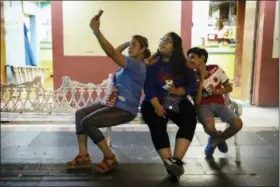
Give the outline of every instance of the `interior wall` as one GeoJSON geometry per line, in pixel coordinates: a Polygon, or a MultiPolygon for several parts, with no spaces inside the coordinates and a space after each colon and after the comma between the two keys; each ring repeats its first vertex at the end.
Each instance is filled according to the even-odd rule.
{"type": "MultiPolygon", "coordinates": [[[[77,51],[71,51],[73,46],[65,46],[69,44],[64,42],[64,33],[67,33],[66,39],[69,43],[69,37],[77,32],[77,30],[67,30],[64,26],[64,15],[63,10],[64,2],[60,1],[52,1],[52,25],[53,63],[54,89],[58,88],[61,84],[61,80],[62,76],[70,76],[71,79],[81,82],[88,82],[99,83],[106,78],[107,78],[109,73],[113,73],[118,67],[107,57],[101,54],[100,47],[95,49],[94,47],[96,40],[89,29],[89,22],[92,15],[96,13],[96,11],[85,17],[81,16],[75,11],[75,21],[80,22],[82,17],[84,24],[82,26],[83,32],[89,32],[85,36],[81,36],[81,33],[77,33],[78,38],[85,42],[90,43],[85,45],[93,45],[91,49],[90,47],[77,51]],[[82,37],[88,37],[86,40],[82,37]]],[[[139,33],[139,29],[132,32],[134,28],[146,27],[147,23],[147,20],[157,20],[159,12],[164,18],[148,28],[144,28],[140,31],[148,37],[152,51],[155,51],[160,38],[167,32],[172,31],[177,31],[181,36],[183,40],[183,45],[185,52],[191,45],[192,12],[192,1],[181,1],[180,4],[181,8],[179,8],[178,2],[173,2],[175,6],[172,6],[167,2],[138,2],[126,1],[127,6],[134,3],[144,3],[138,11],[138,14],[134,14],[134,9],[121,9],[122,11],[126,11],[127,15],[131,16],[140,21],[141,21],[141,24],[129,23],[124,24],[130,33],[129,36],[122,35],[123,28],[116,27],[116,30],[112,26],[110,31],[104,31],[109,41],[115,41],[114,46],[130,39],[132,33],[139,33]],[[172,16],[169,18],[163,14],[163,10],[169,12],[173,8],[180,12],[178,14],[173,12],[177,17],[172,16]],[[152,7],[156,16],[152,18],[146,16],[146,11],[151,12],[152,7]],[[180,22],[180,28],[173,27],[168,29],[168,27],[163,25],[175,24],[180,22]],[[151,30],[158,30],[157,27],[166,29],[165,32],[156,33],[151,30]],[[113,38],[119,36],[124,37],[122,40],[113,38]],[[146,30],[150,30],[152,31],[145,34],[146,30]],[[166,9],[169,4],[169,10],[166,9]],[[147,6],[149,4],[155,6],[147,6]],[[145,7],[142,6],[146,3],[145,7]],[[141,17],[146,19],[140,19],[141,17]]],[[[106,24],[111,22],[112,25],[116,25],[119,20],[113,18],[117,15],[112,14],[116,11],[112,12],[104,10],[104,13],[101,24],[106,24]]],[[[87,3],[83,4],[79,4],[80,8],[85,5],[89,5],[87,3]]],[[[108,5],[111,1],[106,2],[108,5]]],[[[100,6],[96,8],[98,10],[100,6]]]]}
{"type": "Polygon", "coordinates": [[[63,1],[63,7],[62,11],[63,15],[63,37],[64,55],[69,56],[106,56],[98,42],[94,37],[89,25],[91,18],[101,9],[105,10],[101,18],[101,24],[100,29],[113,46],[117,46],[131,39],[131,36],[138,34],[142,35],[148,38],[151,51],[156,52],[160,38],[165,34],[171,31],[181,34],[181,1],[63,1]]]}

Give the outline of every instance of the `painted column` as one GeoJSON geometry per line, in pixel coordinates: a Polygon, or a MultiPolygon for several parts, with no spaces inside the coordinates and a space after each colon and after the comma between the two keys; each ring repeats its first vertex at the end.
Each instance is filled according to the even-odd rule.
{"type": "Polygon", "coordinates": [[[3,1],[0,2],[1,4],[1,84],[6,84],[6,69],[5,64],[6,66],[6,60],[5,43],[5,24],[4,13],[4,9],[3,5],[4,7],[3,1]]]}
{"type": "Polygon", "coordinates": [[[242,81],[241,88],[241,96],[248,104],[250,100],[251,83],[252,81],[253,71],[253,63],[254,57],[253,59],[254,51],[254,43],[256,39],[254,34],[255,32],[256,26],[255,22],[256,18],[257,1],[247,1],[246,4],[244,26],[243,43],[242,56],[241,63],[242,61],[241,78],[241,83],[242,81]]]}
{"type": "Polygon", "coordinates": [[[273,45],[274,41],[273,41],[275,29],[275,25],[276,1],[259,1],[260,6],[259,17],[259,24],[257,42],[257,46],[255,56],[256,54],[255,74],[254,79],[253,102],[256,105],[262,107],[279,107],[279,54],[277,58],[273,58],[273,45]]]}

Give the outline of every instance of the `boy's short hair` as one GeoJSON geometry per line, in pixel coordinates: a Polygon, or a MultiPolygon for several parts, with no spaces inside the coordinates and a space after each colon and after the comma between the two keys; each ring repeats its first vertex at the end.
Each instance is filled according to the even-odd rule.
{"type": "Polygon", "coordinates": [[[189,54],[193,53],[199,56],[200,58],[201,56],[200,48],[198,47],[192,47],[194,48],[190,48],[187,52],[187,56],[189,56],[189,54]]]}
{"type": "Polygon", "coordinates": [[[204,62],[206,65],[208,58],[208,53],[205,49],[197,47],[192,47],[194,48],[190,48],[187,52],[187,56],[190,56],[188,55],[192,53],[198,55],[199,57],[204,56],[204,62]]]}
{"type": "Polygon", "coordinates": [[[205,64],[206,64],[208,60],[208,54],[207,50],[203,49],[205,48],[200,48],[201,53],[204,57],[204,60],[205,64]]]}

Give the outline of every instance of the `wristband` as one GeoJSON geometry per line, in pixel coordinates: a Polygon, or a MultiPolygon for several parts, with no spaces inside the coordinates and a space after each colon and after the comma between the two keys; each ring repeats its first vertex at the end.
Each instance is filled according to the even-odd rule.
{"type": "Polygon", "coordinates": [[[93,30],[93,34],[97,37],[99,37],[101,33],[99,29],[95,30],[93,30]]]}

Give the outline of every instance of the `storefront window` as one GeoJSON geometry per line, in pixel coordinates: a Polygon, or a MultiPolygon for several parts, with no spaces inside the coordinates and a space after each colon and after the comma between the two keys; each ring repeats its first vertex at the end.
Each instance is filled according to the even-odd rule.
{"type": "Polygon", "coordinates": [[[236,43],[236,2],[217,2],[211,1],[210,4],[209,8],[208,27],[208,32],[206,37],[207,43],[211,42],[215,42],[223,46],[223,45],[234,44],[236,43]]]}
{"type": "Polygon", "coordinates": [[[223,68],[229,77],[230,81],[233,81],[234,77],[235,52],[236,40],[236,25],[237,3],[236,1],[193,1],[193,13],[192,42],[192,46],[196,46],[204,48],[208,51],[209,55],[208,64],[216,64],[223,68]]]}

